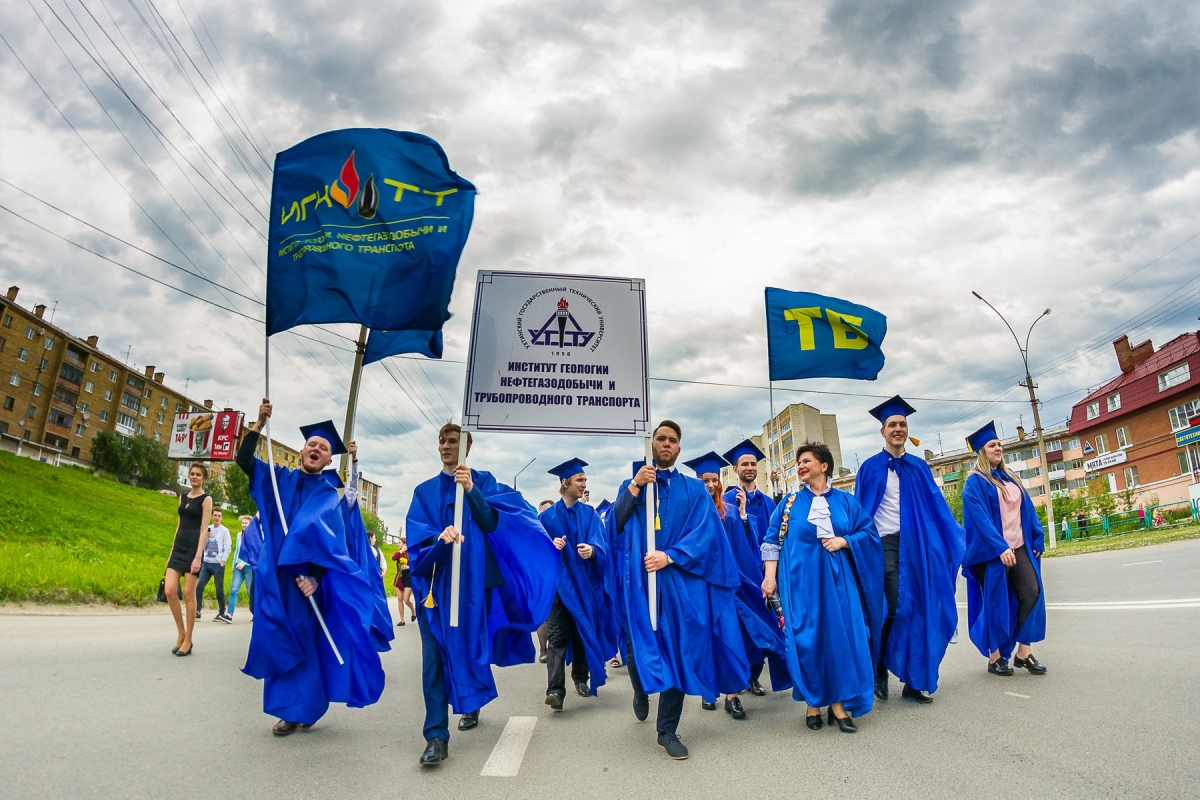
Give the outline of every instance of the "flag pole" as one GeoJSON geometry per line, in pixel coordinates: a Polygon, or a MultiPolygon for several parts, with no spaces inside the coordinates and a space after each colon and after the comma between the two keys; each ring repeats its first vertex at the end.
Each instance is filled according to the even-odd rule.
{"type": "MultiPolygon", "coordinates": [[[[455,482],[454,529],[459,532],[460,539],[452,545],[452,555],[450,597],[450,619],[449,623],[451,627],[459,627],[461,544],[465,498],[465,493],[462,484],[455,482]]],[[[457,463],[461,465],[465,464],[467,453],[468,432],[460,425],[459,448],[457,463]]]]}
{"type": "MultiPolygon", "coordinates": [[[[646,523],[646,551],[647,555],[657,550],[655,523],[657,518],[655,500],[656,482],[652,481],[643,488],[645,495],[646,523]]],[[[657,578],[657,573],[647,571],[647,594],[648,612],[651,624],[653,630],[657,631],[658,627],[657,578]]],[[[645,441],[645,457],[647,465],[654,466],[652,438],[647,437],[645,441]]]]}
{"type": "MultiPolygon", "coordinates": [[[[288,534],[288,526],[282,505],[274,466],[272,442],[270,431],[270,418],[268,417],[264,427],[268,460],[268,469],[277,511],[285,536],[288,534]]],[[[316,602],[314,595],[309,595],[308,599],[315,615],[339,664],[344,665],[344,661],[335,643],[316,602]]],[[[269,333],[265,342],[265,367],[264,396],[269,398],[269,333]]]]}
{"type": "MultiPolygon", "coordinates": [[[[768,451],[770,455],[770,460],[772,464],[772,472],[779,472],[782,460],[782,444],[781,437],[776,436],[779,440],[780,452],[780,461],[776,462],[774,452],[774,448],[770,440],[770,435],[773,430],[778,434],[778,428],[775,413],[775,409],[773,401],[773,380],[769,380],[769,397],[771,421],[768,427],[768,451]]],[[[774,475],[771,480],[773,495],[778,488],[774,475]]],[[[785,494],[786,492],[786,480],[784,482],[785,494]]]]}
{"type": "MultiPolygon", "coordinates": [[[[348,442],[352,440],[362,371],[367,338],[369,330],[366,325],[361,325],[357,343],[345,420],[342,434],[344,441],[348,442]]],[[[348,480],[349,453],[342,453],[338,472],[343,482],[348,480]]]]}

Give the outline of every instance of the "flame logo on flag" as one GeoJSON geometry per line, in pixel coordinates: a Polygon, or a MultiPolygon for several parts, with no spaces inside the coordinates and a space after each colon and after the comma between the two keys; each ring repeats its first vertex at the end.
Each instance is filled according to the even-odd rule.
{"type": "Polygon", "coordinates": [[[354,162],[355,153],[353,150],[342,167],[340,174],[340,183],[336,178],[329,187],[329,195],[343,207],[347,209],[357,198],[359,190],[359,177],[354,162]]]}

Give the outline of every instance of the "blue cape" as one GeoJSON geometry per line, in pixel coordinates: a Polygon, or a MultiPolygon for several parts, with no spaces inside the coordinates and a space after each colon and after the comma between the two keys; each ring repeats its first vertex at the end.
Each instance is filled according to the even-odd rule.
{"type": "MultiPolygon", "coordinates": [[[[659,617],[657,631],[652,629],[648,612],[644,558],[646,554],[645,492],[638,495],[633,516],[619,534],[625,555],[621,589],[634,658],[644,691],[650,694],[673,688],[709,699],[743,690],[749,684],[749,667],[742,641],[734,594],[741,580],[720,520],[703,482],[675,472],[668,486],[661,478],[657,484],[660,526],[655,538],[657,549],[664,551],[675,563],[657,573],[659,617]]],[[[626,492],[631,481],[624,481],[619,491],[626,492]]]]}
{"type": "MultiPolygon", "coordinates": [[[[770,525],[770,521],[775,509],[775,501],[771,496],[761,491],[757,491],[753,493],[747,493],[747,514],[757,525],[756,529],[760,538],[756,546],[762,543],[761,537],[765,536],[770,525]]],[[[728,508],[737,509],[736,486],[727,490],[723,495],[723,501],[728,508]]]]}
{"type": "Polygon", "coordinates": [[[872,710],[875,667],[886,606],[883,585],[882,547],[872,519],[852,496],[834,488],[826,494],[835,535],[845,538],[849,546],[832,553],[822,548],[814,525],[806,521],[814,496],[807,488],[788,496],[777,507],[763,542],[781,546],[777,576],[786,624],[785,639],[788,666],[794,682],[793,697],[815,707],[842,701],[853,715],[862,715],[872,710]],[[780,542],[780,528],[785,512],[789,515],[787,533],[780,542]],[[795,499],[789,512],[788,500],[795,499]]]}
{"type": "Polygon", "coordinates": [[[884,450],[862,462],[856,481],[855,495],[863,509],[873,518],[878,510],[886,488],[888,464],[894,460],[900,484],[901,537],[900,544],[898,602],[884,663],[904,684],[921,691],[936,692],[940,665],[957,624],[956,581],[965,548],[965,535],[933,479],[931,471],[924,461],[907,453],[897,460],[884,450]]]}
{"type": "Polygon", "coordinates": [[[263,544],[264,538],[258,517],[252,517],[246,528],[241,534],[242,538],[239,553],[239,558],[252,568],[256,566],[263,544]]]}
{"type": "Polygon", "coordinates": [[[616,508],[614,504],[607,512],[604,518],[605,535],[610,546],[609,568],[607,572],[605,585],[608,613],[609,636],[615,643],[614,654],[618,654],[623,664],[628,664],[628,629],[624,601],[624,569],[626,558],[623,540],[618,539],[616,524],[616,508]]]}
{"type": "Polygon", "coordinates": [[[375,579],[378,574],[378,565],[370,545],[369,538],[358,503],[343,497],[343,512],[345,520],[346,540],[348,553],[364,574],[369,577],[373,596],[373,607],[370,633],[375,643],[376,650],[380,652],[390,650],[395,634],[387,596],[382,577],[375,579]]]}
{"type": "Polygon", "coordinates": [[[472,470],[473,482],[500,517],[497,530],[483,535],[468,509],[464,509],[461,554],[460,626],[450,627],[449,620],[452,547],[436,539],[454,521],[454,484],[450,475],[440,474],[416,486],[406,523],[411,578],[416,602],[423,604],[432,587],[435,607],[420,609],[442,653],[449,700],[455,713],[469,713],[478,710],[498,695],[490,665],[505,666],[535,662],[536,653],[530,634],[548,617],[559,578],[562,560],[531,507],[518,492],[496,481],[490,473],[472,470]],[[487,546],[491,548],[504,585],[486,589],[487,546]]]}
{"type": "Polygon", "coordinates": [[[264,538],[255,569],[255,618],[244,673],[264,680],[264,712],[288,721],[312,725],[325,713],[330,702],[343,702],[354,708],[376,703],[384,688],[384,675],[372,629],[374,606],[371,584],[374,574],[365,574],[347,550],[343,505],[336,490],[323,475],[311,475],[277,466],[275,470],[289,531],[286,537],[279,519],[267,465],[258,462],[250,491],[260,510],[264,538]],[[319,577],[320,585],[314,596],[345,663],[339,665],[311,609],[310,604],[293,582],[297,575],[319,577]]]}
{"type": "MultiPolygon", "coordinates": [[[[616,651],[615,630],[610,621],[606,584],[610,569],[607,537],[598,514],[590,505],[579,501],[569,508],[561,500],[541,514],[539,520],[551,538],[566,537],[566,546],[559,553],[562,567],[556,592],[574,619],[576,628],[583,643],[590,676],[591,695],[596,695],[597,689],[606,682],[607,674],[605,668],[607,661],[616,651]],[[589,544],[595,549],[591,559],[582,559],[576,550],[578,544],[589,544]]],[[[568,659],[579,658],[581,654],[569,652],[568,659]]]]}
{"type": "Polygon", "coordinates": [[[1009,547],[1004,539],[997,488],[980,475],[972,472],[966,479],[963,494],[963,506],[967,548],[962,564],[967,583],[968,617],[971,640],[985,657],[997,649],[1007,659],[1018,642],[1029,644],[1045,639],[1046,610],[1040,558],[1033,557],[1033,552],[1044,553],[1044,533],[1029,495],[1022,490],[1021,523],[1026,547],[1038,579],[1039,599],[1021,629],[1017,629],[1018,597],[1009,586],[1006,569],[998,557],[1009,547]],[[981,584],[972,568],[983,564],[984,576],[981,584]]]}

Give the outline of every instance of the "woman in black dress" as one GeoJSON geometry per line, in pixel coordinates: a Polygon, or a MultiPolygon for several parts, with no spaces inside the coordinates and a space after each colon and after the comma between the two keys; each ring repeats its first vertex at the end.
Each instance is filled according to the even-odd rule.
{"type": "Polygon", "coordinates": [[[165,594],[177,628],[177,639],[172,652],[177,656],[189,656],[192,651],[192,636],[196,614],[196,588],[203,550],[207,538],[212,509],[212,498],[204,492],[204,484],[208,477],[207,468],[201,464],[193,464],[189,469],[188,478],[191,490],[181,497],[178,511],[179,521],[165,575],[165,594]],[[186,626],[177,591],[181,577],[184,582],[184,596],[186,604],[186,626]]]}

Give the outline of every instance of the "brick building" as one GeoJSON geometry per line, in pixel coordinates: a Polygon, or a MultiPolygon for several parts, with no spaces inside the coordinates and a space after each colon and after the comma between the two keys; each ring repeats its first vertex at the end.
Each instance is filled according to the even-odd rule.
{"type": "MultiPolygon", "coordinates": [[[[212,410],[212,400],[195,401],[165,384],[165,375],[153,366],[129,369],[122,360],[100,350],[98,336],[78,337],[45,319],[46,305],[37,305],[31,310],[18,304],[19,287],[12,286],[0,301],[0,449],[51,463],[92,466],[91,439],[100,431],[112,431],[123,437],[141,436],[168,443],[174,414],[212,410]]],[[[277,463],[294,468],[299,465],[299,451],[275,441],[277,463]]],[[[361,493],[363,505],[377,514],[379,486],[366,480],[361,493]]],[[[260,443],[259,456],[266,460],[265,443],[260,443]]]]}
{"type": "Polygon", "coordinates": [[[1131,347],[1126,335],[1113,342],[1121,373],[1073,406],[1070,418],[1070,432],[1083,440],[1088,476],[1103,476],[1112,492],[1135,490],[1138,502],[1148,503],[1154,494],[1164,503],[1197,498],[1200,473],[1200,331],[1182,334],[1156,350],[1150,340],[1131,347]]]}
{"type": "MultiPolygon", "coordinates": [[[[831,448],[837,470],[845,469],[842,462],[836,415],[822,413],[814,407],[802,403],[789,405],[771,420],[763,424],[761,434],[749,437],[768,457],[760,463],[756,484],[761,491],[771,494],[770,473],[777,464],[781,469],[781,483],[778,488],[783,491],[797,491],[801,485],[796,472],[795,449],[806,442],[823,442],[831,448]]],[[[732,468],[728,467],[722,469],[722,483],[726,486],[734,485],[737,479],[732,468]]]]}

